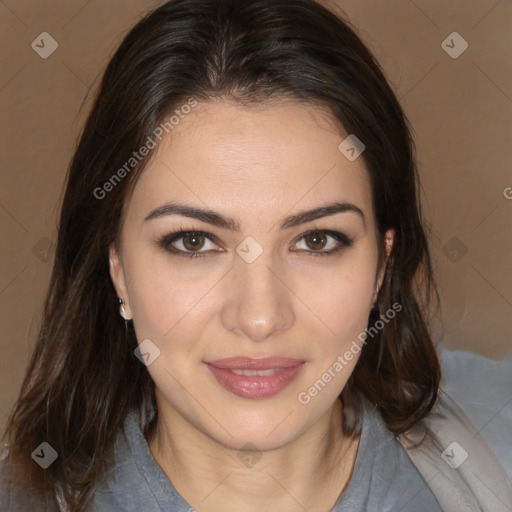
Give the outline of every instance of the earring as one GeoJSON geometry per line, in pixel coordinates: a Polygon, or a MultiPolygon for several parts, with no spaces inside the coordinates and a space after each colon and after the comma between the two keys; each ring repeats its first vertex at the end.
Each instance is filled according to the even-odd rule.
{"type": "Polygon", "coordinates": [[[120,306],[120,315],[126,320],[124,321],[132,320],[129,318],[127,318],[127,314],[124,306],[124,302],[123,299],[119,298],[118,297],[118,301],[120,306]]]}

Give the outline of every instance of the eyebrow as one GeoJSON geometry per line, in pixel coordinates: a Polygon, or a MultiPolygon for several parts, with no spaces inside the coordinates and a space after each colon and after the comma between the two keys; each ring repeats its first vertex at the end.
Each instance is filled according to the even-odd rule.
{"type": "MultiPolygon", "coordinates": [[[[212,210],[172,203],[168,203],[154,209],[145,217],[144,221],[156,219],[171,215],[180,215],[199,220],[217,227],[237,232],[241,231],[240,224],[234,219],[226,217],[219,213],[212,210]]],[[[340,213],[352,212],[359,215],[366,229],[365,217],[363,212],[360,208],[353,204],[345,202],[336,202],[309,210],[303,211],[291,216],[286,217],[280,225],[280,229],[285,229],[293,227],[324,217],[340,213]]]]}

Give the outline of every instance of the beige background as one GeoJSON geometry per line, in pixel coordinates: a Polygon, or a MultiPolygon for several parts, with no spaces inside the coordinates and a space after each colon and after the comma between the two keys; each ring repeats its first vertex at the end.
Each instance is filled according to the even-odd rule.
{"type": "MultiPolygon", "coordinates": [[[[452,348],[465,348],[495,358],[512,354],[512,277],[511,266],[512,198],[512,157],[512,62],[509,51],[512,46],[512,2],[508,0],[340,0],[335,3],[342,8],[383,65],[415,129],[419,162],[424,188],[426,213],[432,224],[432,244],[444,312],[445,343],[452,348]],[[468,42],[468,49],[455,60],[440,45],[455,30],[468,42]]],[[[0,226],[2,237],[0,288],[1,339],[0,344],[0,430],[19,390],[25,367],[34,342],[52,263],[52,252],[64,176],[80,127],[91,102],[84,96],[93,89],[113,49],[143,12],[163,2],[144,0],[4,0],[0,2],[0,61],[1,161],[0,226]],[[44,60],[30,46],[42,32],[47,32],[59,43],[56,51],[44,60]]],[[[457,50],[459,42],[447,42],[457,50]]]]}

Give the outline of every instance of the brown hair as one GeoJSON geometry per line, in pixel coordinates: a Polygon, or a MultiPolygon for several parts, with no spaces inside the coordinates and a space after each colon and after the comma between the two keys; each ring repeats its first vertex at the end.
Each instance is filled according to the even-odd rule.
{"type": "Polygon", "coordinates": [[[367,146],[362,156],[370,177],[382,261],[384,231],[395,228],[396,238],[375,309],[370,313],[369,323],[397,302],[404,309],[364,347],[346,389],[355,390],[377,405],[389,429],[396,434],[407,430],[430,411],[436,399],[440,376],[439,362],[428,330],[425,311],[434,285],[430,258],[419,203],[419,187],[411,136],[405,116],[375,59],[348,24],[312,0],[174,0],[163,5],[142,19],[128,34],[109,62],[71,163],[61,213],[55,261],[39,336],[17,401],[10,414],[5,436],[9,445],[10,481],[16,481],[15,468],[21,469],[21,484],[42,490],[46,500],[54,500],[54,489],[60,487],[71,511],[80,510],[111,461],[107,453],[130,407],[141,409],[142,427],[146,430],[154,423],[156,410],[153,383],[144,365],[133,355],[137,344],[132,326],[126,327],[119,315],[117,298],[109,275],[108,250],[118,234],[122,212],[132,187],[151,156],[145,157],[101,199],[96,192],[144,144],[166,115],[193,98],[199,102],[222,96],[247,104],[284,97],[328,108],[347,132],[355,134],[367,146]],[[45,471],[35,464],[30,453],[44,440],[59,453],[59,458],[45,471]]]}

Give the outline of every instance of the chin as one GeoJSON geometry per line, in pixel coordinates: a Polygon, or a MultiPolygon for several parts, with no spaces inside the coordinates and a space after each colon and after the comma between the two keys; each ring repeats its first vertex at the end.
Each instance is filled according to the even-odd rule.
{"type": "Polygon", "coordinates": [[[234,410],[232,414],[222,414],[222,428],[215,422],[208,421],[208,427],[203,432],[215,441],[229,449],[238,450],[249,444],[255,450],[266,451],[280,448],[291,442],[307,429],[306,422],[297,425],[297,410],[282,406],[266,413],[259,411],[253,414],[245,411],[242,415],[240,411],[234,410]]]}

